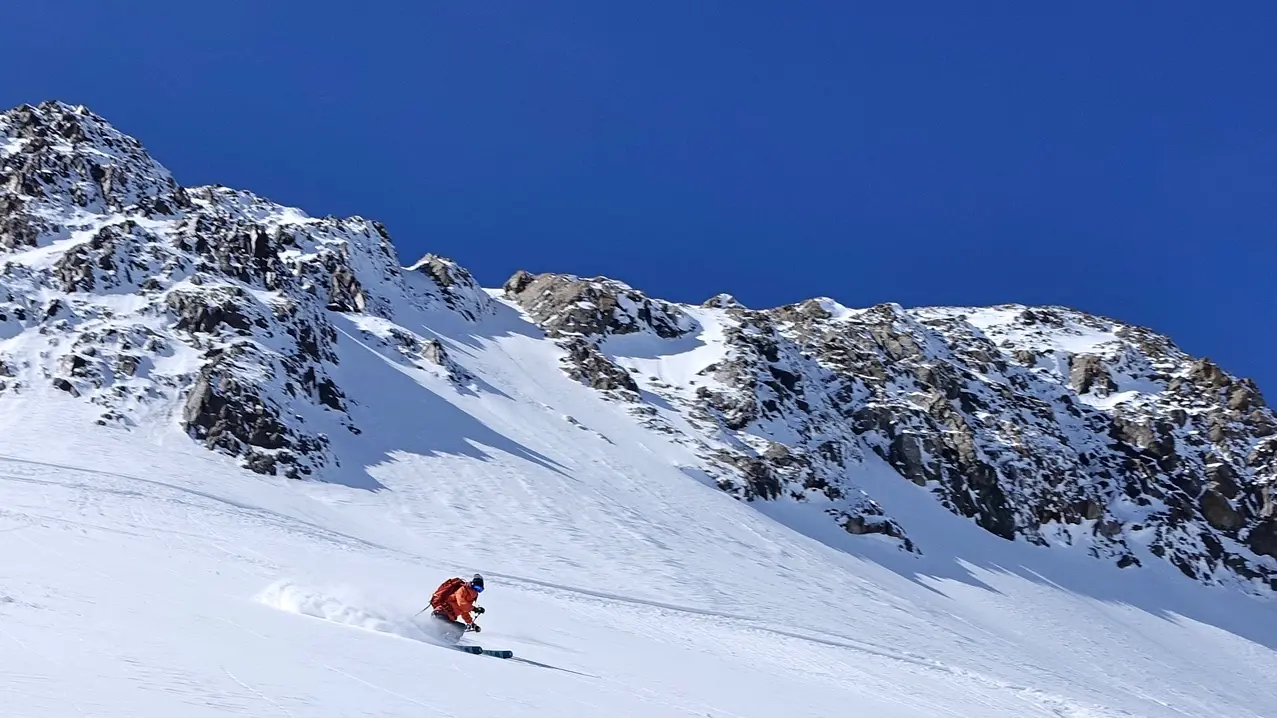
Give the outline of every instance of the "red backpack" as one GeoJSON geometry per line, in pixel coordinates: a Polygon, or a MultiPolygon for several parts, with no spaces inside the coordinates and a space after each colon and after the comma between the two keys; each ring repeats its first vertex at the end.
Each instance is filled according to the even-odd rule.
{"type": "Polygon", "coordinates": [[[458,590],[466,584],[463,579],[454,577],[444,582],[433,594],[430,603],[431,607],[440,610],[445,608],[447,599],[458,590]]]}

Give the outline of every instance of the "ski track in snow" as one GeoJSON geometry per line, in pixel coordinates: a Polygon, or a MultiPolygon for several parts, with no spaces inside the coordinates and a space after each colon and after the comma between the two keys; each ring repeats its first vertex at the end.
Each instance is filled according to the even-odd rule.
{"type": "MultiPolygon", "coordinates": [[[[889,509],[953,555],[908,556],[870,541],[830,533],[822,544],[684,474],[696,458],[558,372],[554,350],[504,309],[485,331],[422,316],[417,330],[439,337],[459,363],[491,386],[484,392],[458,393],[424,370],[399,368],[440,402],[363,422],[369,432],[420,432],[440,448],[430,452],[396,451],[351,469],[376,479],[379,490],[273,479],[243,472],[163,422],[130,430],[91,428],[92,408],[41,389],[0,398],[0,596],[0,704],[12,715],[119,716],[698,716],[989,716],[1095,718],[1277,715],[1271,604],[1187,582],[1160,567],[1119,573],[1084,557],[1000,541],[947,512],[914,486],[884,472],[864,478],[889,509]],[[532,663],[468,656],[434,645],[417,613],[441,579],[475,571],[486,574],[484,632],[465,640],[511,651],[532,663]]],[[[385,407],[397,405],[356,378],[390,359],[347,335],[341,340],[343,385],[385,407]]],[[[629,360],[658,375],[681,376],[688,367],[632,341],[629,360]]],[[[789,526],[807,519],[769,508],[789,526]]]]}

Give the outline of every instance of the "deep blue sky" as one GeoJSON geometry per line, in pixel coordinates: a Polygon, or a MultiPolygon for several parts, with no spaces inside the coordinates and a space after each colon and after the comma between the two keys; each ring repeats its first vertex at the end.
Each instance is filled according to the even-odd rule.
{"type": "Polygon", "coordinates": [[[1275,271],[1277,267],[1277,6],[1269,2],[1055,3],[906,3],[800,2],[378,2],[227,0],[214,2],[4,2],[5,70],[0,76],[0,106],[54,99],[86,104],[144,143],[184,184],[219,183],[249,189],[316,214],[360,214],[386,222],[406,263],[427,250],[454,257],[492,286],[519,268],[614,276],[661,297],[694,302],[724,290],[758,308],[825,294],[850,305],[1054,303],[1102,313],[1169,333],[1183,348],[1257,380],[1277,400],[1275,271]]]}

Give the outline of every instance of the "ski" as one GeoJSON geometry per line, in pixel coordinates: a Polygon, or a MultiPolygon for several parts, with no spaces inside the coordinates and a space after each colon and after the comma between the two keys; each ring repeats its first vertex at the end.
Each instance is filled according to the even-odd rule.
{"type": "Polygon", "coordinates": [[[513,657],[513,652],[508,650],[495,650],[485,649],[479,646],[474,646],[467,645],[463,646],[456,646],[457,650],[476,655],[484,655],[497,658],[508,659],[513,657]]]}

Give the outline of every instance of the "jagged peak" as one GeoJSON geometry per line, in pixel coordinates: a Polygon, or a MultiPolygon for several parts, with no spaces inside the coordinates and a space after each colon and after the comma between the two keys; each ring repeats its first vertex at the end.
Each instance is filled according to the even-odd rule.
{"type": "Polygon", "coordinates": [[[447,306],[453,310],[472,320],[491,311],[494,302],[468,270],[453,260],[433,253],[426,253],[416,262],[404,269],[409,276],[423,277],[429,282],[427,293],[440,296],[447,306]]]}
{"type": "Polygon", "coordinates": [[[584,278],[570,274],[546,273],[535,275],[520,269],[502,286],[506,298],[518,304],[543,328],[552,334],[578,334],[590,336],[631,333],[648,330],[663,338],[683,336],[697,327],[696,321],[676,304],[652,298],[621,281],[604,277],[584,278]]]}
{"type": "MultiPolygon", "coordinates": [[[[45,100],[38,103],[34,108],[44,111],[53,111],[79,115],[95,119],[100,122],[106,124],[105,119],[90,110],[86,105],[80,104],[73,104],[58,100],[45,100]]],[[[24,107],[32,107],[28,104],[23,104],[14,109],[20,109],[24,107]]]]}
{"type": "Polygon", "coordinates": [[[736,299],[733,295],[726,293],[719,293],[704,301],[701,306],[707,308],[732,309],[743,310],[748,308],[736,299]]]}
{"type": "Polygon", "coordinates": [[[570,273],[545,272],[536,274],[520,269],[507,280],[506,285],[523,281],[532,281],[553,282],[558,284],[582,287],[606,288],[616,291],[630,292],[647,297],[642,291],[636,289],[627,283],[621,280],[599,275],[588,277],[570,273]]]}
{"type": "MultiPolygon", "coordinates": [[[[143,156],[154,165],[155,171],[169,177],[169,171],[150,157],[139,140],[122,132],[100,115],[96,114],[83,105],[72,105],[57,101],[46,101],[34,106],[25,104],[0,113],[0,133],[17,140],[43,140],[43,145],[56,149],[87,151],[118,159],[123,154],[143,156]]],[[[9,143],[8,152],[21,152],[24,145],[9,143]]]]}
{"type": "MultiPolygon", "coordinates": [[[[34,106],[24,105],[0,113],[0,194],[11,207],[34,201],[45,206],[45,213],[65,214],[86,211],[92,213],[131,211],[167,213],[187,202],[170,172],[147,152],[141,143],[83,106],[51,101],[34,106]]],[[[9,230],[10,237],[0,237],[0,247],[39,244],[44,233],[39,226],[9,230]]]]}
{"type": "Polygon", "coordinates": [[[105,132],[117,132],[105,118],[93,112],[86,105],[77,105],[55,100],[46,100],[34,105],[25,103],[0,112],[0,120],[18,129],[22,129],[50,123],[60,119],[93,126],[105,132]]]}
{"type": "Polygon", "coordinates": [[[464,281],[477,285],[468,271],[462,267],[454,260],[428,251],[420,257],[417,261],[404,268],[408,271],[416,271],[423,270],[433,267],[445,267],[450,274],[455,274],[464,281]]]}
{"type": "Polygon", "coordinates": [[[843,320],[853,318],[865,313],[867,309],[856,309],[850,308],[827,296],[819,296],[800,302],[799,306],[812,315],[823,314],[825,319],[834,320],[843,320]]]}

